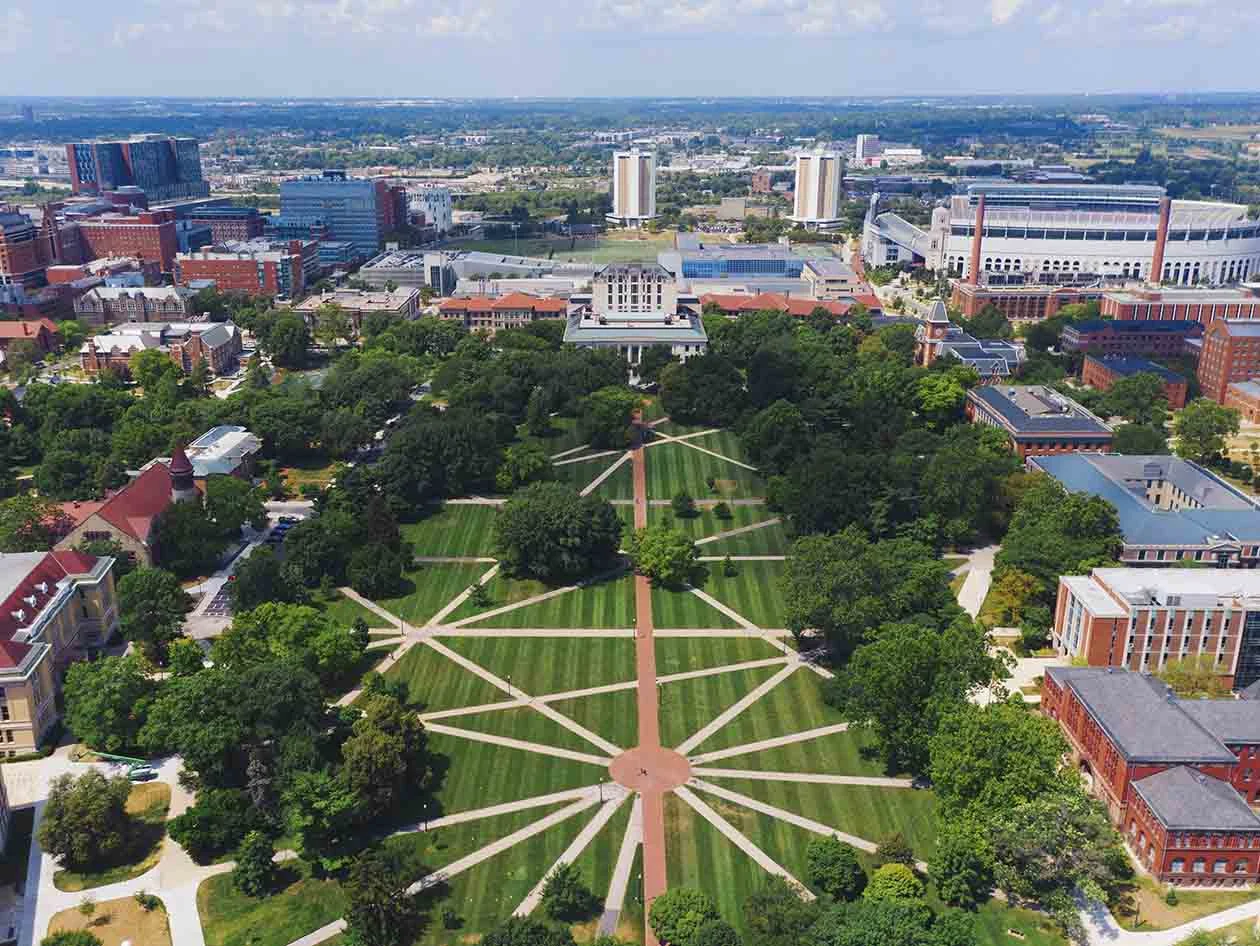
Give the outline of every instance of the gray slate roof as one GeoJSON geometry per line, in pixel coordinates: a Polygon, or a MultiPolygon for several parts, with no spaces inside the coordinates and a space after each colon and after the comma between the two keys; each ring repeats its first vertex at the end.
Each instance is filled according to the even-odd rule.
{"type": "Polygon", "coordinates": [[[974,388],[968,393],[970,397],[980,402],[1007,421],[1016,434],[1072,433],[1110,435],[1111,429],[1075,402],[1053,390],[1042,386],[1010,386],[999,384],[974,388]],[[1063,410],[1052,410],[1060,405],[1063,410]]]}
{"type": "Polygon", "coordinates": [[[1260,745],[1260,709],[1252,700],[1218,699],[1178,700],[1178,706],[1201,726],[1224,743],[1234,745],[1246,744],[1251,745],[1260,745]]]}
{"type": "Polygon", "coordinates": [[[1260,819],[1253,813],[1240,794],[1228,783],[1183,766],[1177,766],[1132,783],[1134,789],[1169,830],[1227,831],[1232,830],[1260,830],[1260,819]]]}

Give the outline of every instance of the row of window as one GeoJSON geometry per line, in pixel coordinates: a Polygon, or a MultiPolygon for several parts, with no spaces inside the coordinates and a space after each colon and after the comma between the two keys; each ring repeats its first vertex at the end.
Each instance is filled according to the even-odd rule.
{"type": "MultiPolygon", "coordinates": [[[[1192,863],[1191,874],[1207,874],[1205,858],[1195,858],[1192,863]]],[[[1225,874],[1229,872],[1228,862],[1224,859],[1218,859],[1213,862],[1212,873],[1217,874],[1225,874]]],[[[1185,873],[1185,860],[1181,858],[1174,858],[1171,862],[1170,869],[1171,873],[1185,873]]],[[[1249,864],[1244,858],[1234,862],[1233,872],[1237,874],[1244,874],[1249,872],[1249,864]]]]}

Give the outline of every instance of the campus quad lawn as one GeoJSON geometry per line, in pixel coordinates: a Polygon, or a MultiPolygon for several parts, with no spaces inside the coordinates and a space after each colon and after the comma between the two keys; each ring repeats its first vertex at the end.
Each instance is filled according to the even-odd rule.
{"type": "MultiPolygon", "coordinates": [[[[630,628],[635,626],[633,577],[626,572],[502,614],[470,622],[470,626],[486,628],[630,628]]],[[[467,601],[446,619],[449,623],[502,607],[555,589],[533,580],[515,580],[498,575],[486,585],[492,603],[489,608],[479,608],[467,601]]]]}
{"type": "Polygon", "coordinates": [[[793,734],[846,721],[844,717],[823,702],[821,690],[822,680],[808,667],[799,667],[795,672],[698,747],[697,752],[707,752],[793,734]]]}
{"type": "Polygon", "coordinates": [[[656,637],[655,644],[658,677],[696,670],[725,666],[783,656],[783,653],[762,638],[684,637],[656,637]]]}
{"type": "Polygon", "coordinates": [[[154,867],[161,858],[162,841],[165,835],[165,826],[171,798],[170,786],[159,782],[132,785],[125,807],[126,812],[131,818],[129,843],[117,862],[98,870],[82,873],[58,869],[54,875],[54,884],[57,889],[69,892],[87,890],[125,881],[139,876],[154,867]]]}
{"type": "Polygon", "coordinates": [[[499,702],[509,698],[498,689],[427,645],[419,644],[410,648],[384,675],[389,680],[401,680],[408,685],[409,705],[423,711],[434,711],[499,702]]]}
{"type": "MultiPolygon", "coordinates": [[[[492,711],[440,720],[444,724],[463,729],[559,748],[567,749],[601,757],[606,754],[601,748],[531,707],[521,707],[505,710],[492,711]]],[[[457,756],[454,764],[460,764],[457,756]]]]}
{"type": "MultiPolygon", "coordinates": [[[[651,506],[648,511],[649,525],[668,523],[693,540],[699,540],[724,532],[776,518],[777,514],[764,504],[728,506],[732,517],[720,520],[714,513],[714,507],[710,505],[698,506],[694,516],[677,516],[671,506],[651,506]]],[[[700,546],[700,555],[712,554],[707,550],[719,543],[708,543],[700,546]]],[[[755,554],[783,554],[782,552],[768,551],[755,554]]],[[[775,527],[767,527],[772,532],[775,527]]]]}
{"type": "MultiPolygon", "coordinates": [[[[632,796],[626,798],[604,828],[600,831],[574,863],[586,884],[600,902],[601,906],[608,892],[622,842],[629,822],[634,800],[632,796]]],[[[588,921],[574,924],[573,932],[580,943],[594,939],[597,930],[599,914],[598,910],[588,921]]],[[[627,894],[627,902],[622,909],[631,909],[628,902],[635,883],[633,876],[627,894]]]]}
{"type": "Polygon", "coordinates": [[[691,438],[685,442],[693,443],[697,446],[721,455],[731,460],[750,465],[755,465],[748,457],[738,436],[732,431],[728,429],[722,429],[714,432],[691,438]]]}
{"type": "Polygon", "coordinates": [[[1132,911],[1114,911],[1118,922],[1125,929],[1143,931],[1157,931],[1171,928],[1255,899],[1257,895],[1255,889],[1178,890],[1178,903],[1171,907],[1165,902],[1166,889],[1145,876],[1139,876],[1128,886],[1137,909],[1136,914],[1132,911]],[[1138,919],[1142,925],[1134,925],[1138,919]]]}
{"type": "MultiPolygon", "coordinates": [[[[886,776],[882,762],[870,753],[872,738],[861,730],[850,730],[783,746],[720,759],[708,764],[714,767],[758,771],[882,777],[886,776]]],[[[732,741],[720,733],[696,750],[696,754],[715,751],[719,742],[732,741]]],[[[771,731],[769,735],[751,738],[746,742],[755,742],[787,733],[771,731]]],[[[734,721],[733,725],[743,723],[743,717],[757,713],[755,705],[734,721]]],[[[750,727],[762,731],[761,719],[756,717],[750,727]]],[[[748,744],[742,740],[735,745],[748,744]]]]}
{"type": "MultiPolygon", "coordinates": [[[[440,640],[447,646],[505,680],[510,676],[514,691],[519,689],[532,696],[537,696],[635,680],[635,640],[631,637],[514,637],[444,636],[440,640]]],[[[509,699],[505,693],[498,698],[509,699]]]]}
{"type": "Polygon", "coordinates": [[[785,562],[772,561],[768,562],[736,562],[737,574],[733,577],[725,577],[721,563],[710,563],[709,576],[703,587],[706,592],[759,627],[772,629],[784,627],[786,606],[780,582],[785,566],[785,562]]]}
{"type": "Polygon", "coordinates": [[[996,901],[991,901],[979,908],[975,915],[975,946],[1007,946],[1018,941],[1024,946],[1068,946],[1068,942],[1046,917],[1029,910],[1010,907],[996,901]],[[1023,939],[1017,939],[1007,932],[1011,929],[1021,932],[1023,939]]]}
{"type": "Polygon", "coordinates": [[[664,684],[660,688],[659,714],[662,744],[668,747],[680,745],[735,703],[781,669],[775,665],[664,684]]]}
{"type": "Polygon", "coordinates": [[[644,449],[648,495],[650,499],[671,499],[680,491],[685,491],[696,499],[753,498],[765,495],[765,483],[758,474],[728,461],[678,443],[666,443],[644,449]],[[714,477],[716,488],[710,489],[707,484],[707,477],[714,477]]]}
{"type": "Polygon", "coordinates": [[[197,902],[207,946],[283,946],[343,916],[346,909],[345,897],[337,881],[311,877],[309,866],[301,861],[289,861],[278,868],[277,893],[258,899],[244,895],[235,888],[230,872],[206,879],[197,890],[197,902]]]}
{"type": "MultiPolygon", "coordinates": [[[[625,750],[638,744],[637,689],[622,690],[559,701],[549,704],[555,709],[586,728],[625,750]]],[[[592,745],[589,750],[599,755],[599,750],[592,745]]]]}
{"type": "MultiPolygon", "coordinates": [[[[700,556],[786,555],[792,541],[789,537],[783,524],[779,522],[749,532],[723,538],[698,546],[700,556]]],[[[766,507],[734,507],[738,509],[760,510],[766,507]]]]}
{"type": "MultiPolygon", "coordinates": [[[[627,460],[619,465],[616,470],[595,489],[592,494],[600,498],[612,500],[629,500],[634,498],[633,483],[633,461],[627,460]]],[[[597,463],[578,464],[594,468],[601,463],[607,463],[602,469],[594,469],[591,478],[584,483],[573,483],[579,492],[616,461],[617,457],[607,457],[597,463]]]]}
{"type": "Polygon", "coordinates": [[[454,598],[480,579],[491,566],[484,564],[417,564],[403,573],[403,593],[397,596],[379,599],[376,603],[391,613],[416,626],[422,626],[439,612],[454,598]]]}
{"type": "Polygon", "coordinates": [[[326,600],[317,593],[312,599],[312,606],[321,611],[338,624],[348,626],[353,624],[357,619],[362,618],[370,628],[389,626],[383,618],[337,591],[334,596],[326,600]]]}
{"type": "Polygon", "coordinates": [[[404,524],[401,528],[403,538],[412,544],[414,554],[418,556],[447,557],[486,557],[494,555],[493,530],[498,510],[495,506],[475,504],[449,504],[438,507],[426,507],[420,511],[427,514],[418,522],[404,524]]]}
{"type": "Polygon", "coordinates": [[[547,435],[540,437],[534,437],[529,434],[526,425],[521,425],[518,429],[518,436],[523,440],[531,440],[541,445],[549,456],[554,456],[584,445],[585,442],[579,433],[576,418],[562,417],[551,417],[551,425],[547,435]]]}
{"type": "MultiPolygon", "coordinates": [[[[603,455],[604,451],[596,451],[590,459],[582,459],[571,462],[560,462],[553,465],[553,475],[556,480],[570,486],[580,493],[623,455],[624,451],[603,455]]],[[[630,461],[624,461],[615,473],[601,485],[599,494],[604,498],[632,498],[630,493],[624,496],[610,496],[603,493],[602,489],[619,476],[625,477],[630,467],[630,461]]],[[[627,490],[632,488],[627,479],[627,490]]]]}
{"type": "MultiPolygon", "coordinates": [[[[690,629],[705,628],[737,628],[741,626],[737,621],[715,608],[699,596],[685,589],[675,589],[653,586],[651,593],[654,627],[670,629],[686,628],[690,629]]],[[[711,563],[707,566],[712,572],[713,567],[721,568],[721,563],[711,563]]]]}

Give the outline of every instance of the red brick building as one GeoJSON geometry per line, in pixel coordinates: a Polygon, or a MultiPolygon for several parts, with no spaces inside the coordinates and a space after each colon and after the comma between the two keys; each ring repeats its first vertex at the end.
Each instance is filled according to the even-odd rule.
{"type": "Polygon", "coordinates": [[[864,304],[871,315],[881,315],[882,308],[878,298],[872,294],[859,294],[852,297],[851,301],[819,301],[804,296],[794,297],[779,293],[761,293],[756,295],[728,294],[711,294],[701,296],[701,306],[717,309],[722,315],[735,316],[761,311],[776,311],[803,318],[812,314],[814,310],[820,308],[837,317],[844,317],[856,303],[864,304]]]}
{"type": "Polygon", "coordinates": [[[129,215],[109,213],[79,220],[77,226],[80,240],[87,259],[111,256],[130,256],[159,263],[164,274],[172,274],[179,247],[175,212],[170,210],[158,210],[129,215]]]}
{"type": "Polygon", "coordinates": [[[1231,382],[1227,387],[1224,400],[1224,406],[1238,410],[1243,420],[1252,423],[1260,423],[1260,383],[1253,381],[1231,382]]]}
{"type": "Polygon", "coordinates": [[[58,345],[58,329],[56,323],[45,318],[31,321],[0,321],[0,353],[7,353],[9,346],[19,340],[32,341],[43,354],[51,351],[58,345]]]}
{"type": "Polygon", "coordinates": [[[127,377],[131,355],[143,350],[156,349],[166,352],[186,375],[200,361],[204,361],[209,372],[218,375],[234,369],[237,365],[242,348],[241,333],[233,323],[129,323],[118,326],[110,333],[94,336],[86,340],[80,351],[80,366],[90,377],[109,367],[127,377]]]}
{"type": "Polygon", "coordinates": [[[1189,353],[1191,346],[1187,343],[1202,337],[1204,329],[1202,322],[1187,320],[1170,320],[1162,321],[1097,319],[1066,325],[1061,336],[1060,349],[1068,353],[1082,352],[1107,356],[1140,355],[1173,358],[1189,353]]]}
{"type": "Polygon", "coordinates": [[[1001,286],[977,285],[961,280],[953,280],[951,291],[951,304],[958,307],[966,318],[973,318],[988,305],[994,305],[1011,322],[1039,321],[1054,316],[1064,305],[1101,300],[1103,293],[1102,289],[1059,286],[1001,286]]]}
{"type": "Polygon", "coordinates": [[[439,306],[439,316],[444,319],[459,321],[466,329],[486,331],[492,334],[502,329],[517,328],[540,319],[563,319],[567,313],[567,301],[559,298],[540,298],[520,292],[515,292],[499,298],[483,297],[445,299],[439,306]]]}
{"type": "Polygon", "coordinates": [[[1197,374],[1203,395],[1223,404],[1230,384],[1260,377],[1260,322],[1219,320],[1209,326],[1203,339],[1197,374]]]}
{"type": "Polygon", "coordinates": [[[1084,383],[1100,391],[1108,391],[1119,379],[1141,373],[1155,374],[1162,379],[1164,393],[1170,410],[1180,410],[1185,405],[1188,394],[1188,381],[1182,376],[1146,359],[1135,357],[1098,357],[1089,355],[1083,360],[1081,378],[1084,383]]]}
{"type": "Polygon", "coordinates": [[[47,249],[40,237],[40,232],[29,217],[18,212],[16,208],[0,205],[0,286],[17,285],[26,288],[35,288],[44,284],[46,268],[50,261],[47,249]]]}
{"type": "Polygon", "coordinates": [[[1225,319],[1260,319],[1260,284],[1250,284],[1234,289],[1162,289],[1154,288],[1104,293],[1101,305],[1101,315],[1105,318],[1124,320],[1185,320],[1198,321],[1206,326],[1225,319]]]}
{"type": "Polygon", "coordinates": [[[207,227],[211,230],[212,240],[215,244],[250,241],[263,235],[265,228],[264,218],[255,207],[214,206],[197,209],[189,214],[190,225],[194,227],[207,227]]]}
{"type": "Polygon", "coordinates": [[[1043,456],[1081,451],[1110,452],[1114,432],[1108,425],[1080,405],[1054,390],[1043,386],[1014,386],[999,383],[973,388],[966,393],[965,414],[971,422],[995,427],[1007,433],[1013,450],[1021,459],[1032,456],[1043,456]]]}
{"type": "Polygon", "coordinates": [[[1086,782],[1103,803],[1123,835],[1132,855],[1161,882],[1200,886],[1242,885],[1260,880],[1260,819],[1250,808],[1260,788],[1260,702],[1252,700],[1178,700],[1161,681],[1144,674],[1100,668],[1051,667],[1042,682],[1042,712],[1058,722],[1086,782]]]}
{"type": "Polygon", "coordinates": [[[173,278],[176,285],[185,286],[196,280],[214,279],[218,290],[295,298],[306,291],[304,244],[300,239],[272,244],[263,241],[219,246],[176,256],[173,278]]]}

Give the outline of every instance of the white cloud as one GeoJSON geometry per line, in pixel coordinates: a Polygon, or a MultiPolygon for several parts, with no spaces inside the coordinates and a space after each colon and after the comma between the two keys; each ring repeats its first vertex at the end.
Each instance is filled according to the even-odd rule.
{"type": "Polygon", "coordinates": [[[24,10],[13,6],[0,17],[0,52],[11,53],[15,51],[32,36],[32,29],[29,18],[24,10]]]}
{"type": "Polygon", "coordinates": [[[990,13],[992,21],[995,25],[1001,25],[1010,21],[1023,5],[1023,0],[990,0],[990,13]]]}

